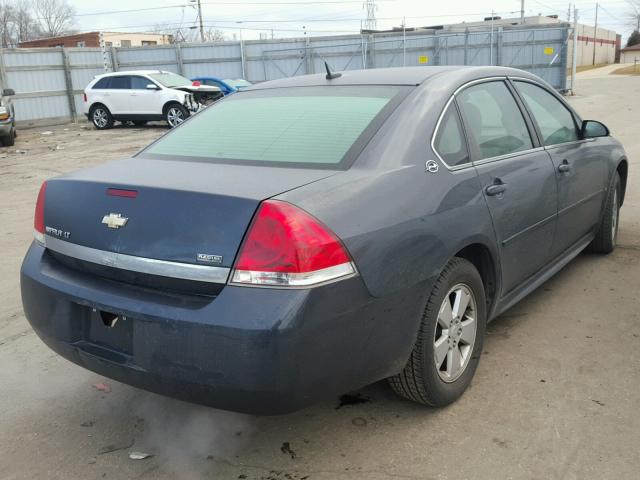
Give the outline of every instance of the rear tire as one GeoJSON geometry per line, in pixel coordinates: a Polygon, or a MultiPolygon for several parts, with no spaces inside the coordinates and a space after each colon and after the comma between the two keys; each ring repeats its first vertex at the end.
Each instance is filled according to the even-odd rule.
{"type": "Polygon", "coordinates": [[[184,106],[177,103],[172,103],[165,108],[165,118],[170,128],[174,128],[178,126],[186,120],[189,116],[189,112],[184,106]]]}
{"type": "Polygon", "coordinates": [[[95,105],[90,108],[89,117],[97,130],[102,130],[109,129],[113,127],[114,121],[113,117],[107,107],[103,105],[95,105]]]}
{"type": "Polygon", "coordinates": [[[612,181],[612,185],[608,192],[601,223],[594,239],[589,246],[589,250],[595,253],[601,253],[606,254],[610,253],[614,250],[616,245],[619,219],[619,211],[621,196],[621,183],[619,174],[616,172],[612,181]]]}
{"type": "Polygon", "coordinates": [[[405,398],[429,406],[440,407],[450,404],[459,398],[470,384],[478,364],[482,350],[486,321],[486,306],[483,282],[476,268],[467,260],[455,257],[444,268],[436,282],[426,305],[414,348],[402,372],[388,379],[389,384],[396,393],[405,398]]]}
{"type": "Polygon", "coordinates": [[[1,142],[3,146],[8,147],[12,146],[15,144],[16,132],[15,128],[11,128],[9,135],[0,138],[1,142]]]}

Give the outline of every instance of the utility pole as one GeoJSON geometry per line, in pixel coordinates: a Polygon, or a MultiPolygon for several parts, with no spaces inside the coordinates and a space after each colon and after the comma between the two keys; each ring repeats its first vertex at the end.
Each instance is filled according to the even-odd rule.
{"type": "Polygon", "coordinates": [[[366,0],[364,5],[367,12],[367,16],[365,22],[365,29],[370,30],[375,30],[377,27],[377,22],[375,16],[375,12],[377,8],[375,0],[366,0]]]}
{"type": "Polygon", "coordinates": [[[494,23],[495,13],[493,9],[492,8],[491,17],[491,22],[490,43],[490,65],[493,65],[493,54],[494,34],[494,23]]]}
{"type": "Polygon", "coordinates": [[[403,31],[403,67],[406,66],[406,19],[404,16],[403,19],[402,25],[403,31]]]}
{"type": "Polygon", "coordinates": [[[197,5],[199,24],[199,28],[201,40],[202,43],[206,42],[205,41],[205,37],[204,33],[203,20],[201,2],[201,0],[197,0],[197,5]]]}
{"type": "Polygon", "coordinates": [[[596,43],[598,35],[597,28],[598,30],[598,17],[599,3],[596,3],[595,19],[594,34],[593,54],[593,58],[592,65],[595,65],[596,57],[596,43]]]}
{"type": "Polygon", "coordinates": [[[525,0],[521,0],[520,21],[521,24],[524,24],[525,20],[525,0]]]}
{"type": "Polygon", "coordinates": [[[572,5],[573,4],[569,3],[567,14],[567,22],[570,22],[571,20],[571,13],[572,5]]]}
{"type": "Polygon", "coordinates": [[[574,16],[573,39],[572,64],[571,79],[571,94],[575,96],[575,85],[577,65],[577,59],[578,37],[578,10],[574,4],[574,16]]]}

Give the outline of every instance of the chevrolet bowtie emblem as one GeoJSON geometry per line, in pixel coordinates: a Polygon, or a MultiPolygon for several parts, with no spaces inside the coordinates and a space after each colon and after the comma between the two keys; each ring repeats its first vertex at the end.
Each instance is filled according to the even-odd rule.
{"type": "Polygon", "coordinates": [[[102,223],[113,229],[117,229],[125,226],[128,220],[128,217],[122,217],[121,214],[112,213],[104,216],[101,223],[102,223]]]}

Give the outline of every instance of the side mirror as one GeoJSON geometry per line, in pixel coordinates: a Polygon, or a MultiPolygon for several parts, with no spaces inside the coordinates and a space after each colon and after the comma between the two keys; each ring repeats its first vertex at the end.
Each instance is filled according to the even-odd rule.
{"type": "Polygon", "coordinates": [[[15,91],[13,89],[7,88],[3,90],[2,95],[5,96],[13,96],[15,95],[15,91]]]}
{"type": "Polygon", "coordinates": [[[153,84],[147,84],[146,87],[146,89],[151,90],[159,90],[159,87],[157,85],[153,84]]]}
{"type": "Polygon", "coordinates": [[[582,122],[581,131],[581,137],[584,139],[602,137],[608,136],[610,133],[609,129],[602,123],[598,121],[592,120],[586,120],[582,122]]]}

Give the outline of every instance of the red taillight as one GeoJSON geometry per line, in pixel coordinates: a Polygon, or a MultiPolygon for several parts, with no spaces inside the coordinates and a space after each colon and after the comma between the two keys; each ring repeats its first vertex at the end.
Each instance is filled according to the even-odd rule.
{"type": "Polygon", "coordinates": [[[196,80],[197,81],[193,81],[192,83],[192,86],[201,86],[201,82],[196,80]]]}
{"type": "Polygon", "coordinates": [[[355,274],[355,268],[348,252],[338,237],[319,221],[304,211],[288,203],[275,200],[269,200],[262,203],[243,243],[235,265],[232,279],[233,283],[280,286],[310,286],[345,276],[355,274]]]}
{"type": "Polygon", "coordinates": [[[35,210],[34,221],[34,234],[37,241],[44,243],[45,226],[44,217],[44,212],[45,200],[47,183],[46,181],[41,185],[37,199],[35,210]]]}
{"type": "Polygon", "coordinates": [[[87,94],[85,93],[83,93],[83,98],[84,102],[87,102],[87,94]]]}

